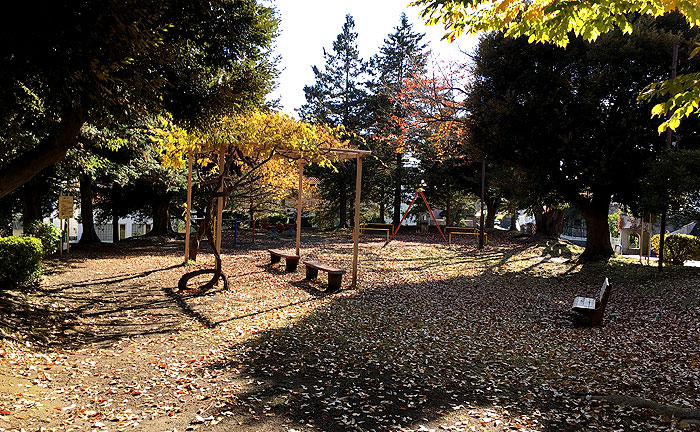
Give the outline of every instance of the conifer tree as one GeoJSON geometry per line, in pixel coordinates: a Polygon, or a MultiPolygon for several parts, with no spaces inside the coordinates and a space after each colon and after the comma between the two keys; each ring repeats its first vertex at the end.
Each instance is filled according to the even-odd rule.
{"type": "Polygon", "coordinates": [[[424,34],[415,32],[406,15],[402,13],[399,24],[393,33],[389,34],[379,52],[371,61],[374,79],[371,86],[373,91],[373,116],[371,148],[383,170],[379,170],[375,184],[377,185],[380,199],[380,218],[383,218],[385,188],[393,187],[393,222],[395,226],[400,222],[401,216],[402,187],[405,182],[404,156],[410,152],[415,137],[406,135],[406,127],[407,115],[399,97],[409,77],[425,74],[427,61],[427,45],[422,42],[424,34]]]}
{"type": "MultiPolygon", "coordinates": [[[[343,126],[352,145],[358,145],[360,141],[359,137],[365,126],[365,103],[367,95],[365,84],[366,65],[360,56],[357,41],[358,34],[354,31],[355,25],[353,17],[347,14],[342,30],[333,43],[330,51],[324,50],[325,63],[323,67],[313,66],[316,84],[305,86],[304,90],[307,103],[301,107],[301,116],[305,121],[325,123],[332,126],[343,126]]],[[[332,209],[337,210],[341,228],[347,226],[347,210],[348,204],[347,193],[348,185],[352,182],[354,171],[341,164],[336,173],[325,170],[314,173],[325,180],[322,183],[322,192],[332,205],[332,209]]]]}

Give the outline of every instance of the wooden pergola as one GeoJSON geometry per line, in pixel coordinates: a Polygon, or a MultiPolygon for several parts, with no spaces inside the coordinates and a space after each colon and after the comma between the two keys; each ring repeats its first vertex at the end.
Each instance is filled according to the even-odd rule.
{"type": "MultiPolygon", "coordinates": [[[[303,191],[303,171],[306,164],[325,159],[338,160],[357,159],[354,217],[353,230],[353,254],[352,277],[352,287],[357,287],[359,244],[359,224],[363,158],[370,155],[372,151],[337,148],[320,148],[320,154],[312,160],[305,159],[298,154],[281,153],[280,156],[297,160],[298,164],[297,216],[296,221],[296,255],[300,256],[301,236],[301,222],[303,191]]],[[[185,250],[185,262],[189,257],[189,248],[191,220],[192,180],[192,155],[190,155],[188,163],[188,183],[185,250]]],[[[215,242],[217,251],[221,254],[221,242],[223,198],[219,198],[217,202],[217,210],[215,242]]],[[[223,149],[219,154],[219,165],[223,168],[224,160],[224,154],[223,149]]]]}

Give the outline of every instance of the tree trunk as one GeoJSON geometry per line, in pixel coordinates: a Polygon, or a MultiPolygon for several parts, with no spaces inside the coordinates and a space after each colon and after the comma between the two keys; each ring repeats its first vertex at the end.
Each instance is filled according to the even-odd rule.
{"type": "Polygon", "coordinates": [[[509,227],[509,231],[517,231],[517,221],[518,215],[517,211],[514,211],[511,216],[510,226],[509,227]]]}
{"type": "Polygon", "coordinates": [[[501,202],[501,199],[497,197],[486,197],[485,202],[487,209],[487,214],[485,222],[485,228],[493,228],[496,214],[501,202]]]}
{"type": "Polygon", "coordinates": [[[41,188],[37,178],[31,178],[24,186],[22,192],[22,200],[23,210],[22,214],[23,218],[23,225],[24,231],[33,221],[42,221],[41,198],[41,188]]]}
{"type": "Polygon", "coordinates": [[[113,209],[112,231],[113,233],[113,244],[117,244],[119,241],[119,232],[120,234],[119,225],[119,216],[116,210],[117,209],[113,209]]]}
{"type": "Polygon", "coordinates": [[[400,223],[401,219],[401,207],[402,195],[401,191],[402,181],[403,159],[403,154],[397,152],[396,159],[396,178],[394,190],[393,215],[393,221],[394,229],[396,229],[400,223]]]}
{"type": "Polygon", "coordinates": [[[610,234],[607,220],[610,200],[610,194],[595,193],[592,200],[581,199],[575,204],[586,221],[587,229],[587,242],[584,252],[580,258],[583,261],[602,261],[606,260],[614,254],[610,242],[610,234]],[[607,198],[599,198],[602,195],[607,198]]]}
{"type": "Polygon", "coordinates": [[[536,227],[536,234],[552,238],[557,238],[562,234],[565,211],[560,209],[553,209],[548,207],[546,211],[537,212],[535,213],[536,227]]]}
{"type": "Polygon", "coordinates": [[[339,190],[340,188],[339,205],[339,215],[340,221],[339,228],[347,228],[347,187],[344,176],[340,181],[339,190]]]}
{"type": "Polygon", "coordinates": [[[452,226],[451,206],[451,201],[449,193],[448,192],[448,196],[446,204],[446,226],[452,226]]]}
{"type": "Polygon", "coordinates": [[[155,198],[157,199],[152,203],[153,223],[151,231],[148,232],[148,235],[169,236],[173,232],[169,216],[169,197],[165,196],[155,198]]]}
{"type": "Polygon", "coordinates": [[[190,236],[190,240],[189,255],[188,259],[192,261],[196,261],[197,256],[202,238],[203,238],[206,232],[206,224],[208,221],[202,219],[198,228],[193,235],[190,236]]]}
{"type": "Polygon", "coordinates": [[[0,199],[28,181],[44,169],[58,162],[64,158],[68,149],[77,143],[78,135],[84,121],[83,109],[74,109],[63,114],[62,119],[58,127],[56,134],[43,140],[34,148],[22,154],[0,169],[0,199]]]}
{"type": "Polygon", "coordinates": [[[384,185],[380,185],[380,189],[379,210],[379,216],[380,222],[384,223],[385,221],[385,190],[384,185]]]}
{"type": "Polygon", "coordinates": [[[93,204],[93,179],[88,173],[80,173],[80,192],[81,210],[82,234],[79,243],[82,244],[102,243],[97,235],[95,230],[93,204]]]}

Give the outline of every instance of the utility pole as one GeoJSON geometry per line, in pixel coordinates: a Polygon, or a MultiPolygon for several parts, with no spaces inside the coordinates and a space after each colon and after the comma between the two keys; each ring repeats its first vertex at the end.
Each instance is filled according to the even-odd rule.
{"type": "Polygon", "coordinates": [[[486,166],[485,159],[482,160],[481,183],[481,199],[480,222],[479,244],[478,248],[483,250],[485,241],[484,232],[484,212],[485,190],[485,170],[486,166]]]}
{"type": "MultiPolygon", "coordinates": [[[[667,209],[667,199],[668,191],[666,191],[663,202],[663,207],[661,217],[660,237],[659,246],[659,254],[658,267],[659,271],[663,271],[664,250],[667,209]]],[[[677,72],[678,50],[678,44],[674,44],[672,54],[671,79],[676,78],[677,72]]],[[[672,128],[667,128],[666,145],[666,150],[667,152],[671,150],[672,140],[672,128]]]]}

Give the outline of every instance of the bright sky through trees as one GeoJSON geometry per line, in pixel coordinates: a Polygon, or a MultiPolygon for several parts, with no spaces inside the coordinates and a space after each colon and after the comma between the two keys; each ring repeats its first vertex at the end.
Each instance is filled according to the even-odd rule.
{"type": "Polygon", "coordinates": [[[437,26],[427,28],[418,14],[421,10],[415,7],[407,8],[408,0],[276,0],[275,4],[281,18],[280,35],[277,40],[277,52],[281,57],[282,72],[279,78],[279,87],[272,93],[272,98],[280,97],[284,112],[291,114],[305,102],[303,89],[305,85],[313,84],[314,78],[312,71],[312,65],[323,66],[323,48],[330,49],[332,43],[340,32],[347,13],[354,17],[361,57],[366,60],[376,53],[389,33],[392,33],[399,22],[401,12],[405,12],[416,31],[424,32],[434,54],[443,60],[464,60],[464,55],[460,53],[460,48],[469,52],[477,40],[473,38],[461,38],[453,44],[440,40],[444,32],[441,27],[437,26]]]}

